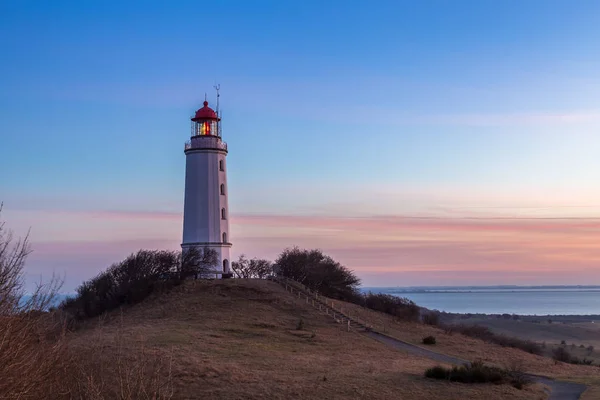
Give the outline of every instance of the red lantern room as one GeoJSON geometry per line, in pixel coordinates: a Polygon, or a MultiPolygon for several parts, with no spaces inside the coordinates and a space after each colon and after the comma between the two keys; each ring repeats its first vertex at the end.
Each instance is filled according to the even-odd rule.
{"type": "Polygon", "coordinates": [[[208,106],[208,101],[204,101],[203,107],[197,110],[194,117],[191,118],[192,124],[192,137],[197,136],[215,136],[220,137],[219,124],[220,119],[215,111],[208,106]]]}

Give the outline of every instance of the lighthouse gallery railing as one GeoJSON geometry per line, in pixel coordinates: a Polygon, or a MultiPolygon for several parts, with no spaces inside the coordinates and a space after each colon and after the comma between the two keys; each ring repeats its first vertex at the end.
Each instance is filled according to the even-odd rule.
{"type": "Polygon", "coordinates": [[[191,140],[185,143],[185,150],[200,149],[214,149],[227,151],[227,143],[222,141],[220,137],[216,136],[196,136],[191,138],[191,140]]]}

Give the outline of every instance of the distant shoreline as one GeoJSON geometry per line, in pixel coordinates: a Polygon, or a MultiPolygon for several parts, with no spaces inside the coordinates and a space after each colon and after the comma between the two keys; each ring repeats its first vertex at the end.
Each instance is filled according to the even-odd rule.
{"type": "Polygon", "coordinates": [[[537,286],[495,285],[493,286],[435,286],[387,287],[364,287],[359,289],[364,293],[370,292],[408,298],[423,308],[453,314],[489,316],[505,315],[514,315],[527,316],[538,319],[545,318],[550,319],[562,316],[570,316],[591,319],[600,314],[600,286],[594,285],[541,285],[537,286]]]}
{"type": "Polygon", "coordinates": [[[489,314],[481,313],[461,313],[447,312],[427,309],[424,307],[421,308],[431,311],[437,311],[441,314],[448,317],[455,318],[466,317],[470,318],[507,319],[514,319],[514,315],[520,320],[528,322],[542,321],[546,321],[550,320],[554,322],[573,323],[579,322],[600,321],[600,314],[574,314],[554,315],[550,314],[544,315],[510,314],[507,313],[503,314],[493,313],[489,314]]]}
{"type": "Polygon", "coordinates": [[[525,285],[521,286],[517,285],[492,285],[488,286],[364,286],[359,289],[364,292],[374,289],[380,291],[380,290],[395,291],[411,293],[430,292],[441,293],[446,292],[450,293],[455,292],[488,291],[498,290],[505,291],[509,291],[514,290],[518,291],[523,290],[551,290],[555,291],[562,290],[593,291],[600,291],[600,285],[539,285],[535,286],[531,285],[525,285]]]}

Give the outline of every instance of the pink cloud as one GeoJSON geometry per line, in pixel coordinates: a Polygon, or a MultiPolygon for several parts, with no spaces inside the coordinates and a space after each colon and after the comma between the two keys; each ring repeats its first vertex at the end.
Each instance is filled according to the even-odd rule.
{"type": "MultiPolygon", "coordinates": [[[[275,259],[282,249],[296,245],[306,248],[320,248],[365,278],[365,283],[385,281],[377,277],[396,277],[387,282],[392,285],[448,284],[460,280],[484,283],[563,283],[567,277],[580,279],[575,283],[600,284],[600,219],[504,218],[416,218],[404,216],[347,218],[335,217],[243,214],[232,216],[233,257],[244,253],[248,256],[275,259]]],[[[178,249],[180,240],[181,214],[165,212],[121,212],[96,211],[54,214],[52,220],[77,221],[67,227],[75,230],[65,237],[56,237],[57,231],[34,240],[28,271],[35,275],[50,271],[65,272],[71,285],[92,276],[112,263],[141,248],[159,248],[178,249]]],[[[45,224],[42,217],[37,226],[45,224]]]]}
{"type": "Polygon", "coordinates": [[[556,231],[561,232],[584,231],[597,231],[600,235],[600,219],[592,218],[470,218],[435,217],[385,216],[369,217],[348,217],[294,216],[264,215],[239,215],[234,217],[235,222],[243,225],[248,224],[256,224],[264,226],[313,227],[336,229],[353,229],[380,230],[387,231],[400,229],[431,230],[473,231],[478,232],[486,231],[501,232],[523,231],[540,232],[556,231]]]}

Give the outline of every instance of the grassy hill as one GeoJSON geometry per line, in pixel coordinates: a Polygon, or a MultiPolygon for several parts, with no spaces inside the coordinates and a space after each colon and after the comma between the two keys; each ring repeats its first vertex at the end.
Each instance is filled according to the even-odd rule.
{"type": "MultiPolygon", "coordinates": [[[[390,348],[360,333],[351,331],[290,294],[275,282],[256,280],[224,280],[220,281],[191,281],[167,294],[154,297],[120,312],[112,312],[98,320],[88,321],[83,328],[70,335],[69,349],[101,371],[102,381],[89,382],[88,393],[96,393],[94,398],[115,398],[117,391],[130,390],[132,394],[151,390],[164,398],[187,399],[205,398],[224,399],[268,398],[272,399],[305,398],[338,399],[344,398],[395,399],[546,399],[543,387],[535,384],[520,391],[509,385],[468,385],[425,379],[423,375],[425,369],[439,363],[390,348]]],[[[398,324],[389,319],[392,333],[415,342],[430,332],[438,337],[439,350],[468,359],[507,350],[457,335],[441,338],[443,333],[434,328],[417,324],[398,324]]],[[[536,357],[520,352],[523,357],[533,366],[540,362],[536,357]]],[[[499,363],[503,360],[495,356],[492,360],[499,363]]]]}
{"type": "Polygon", "coordinates": [[[596,316],[591,321],[589,317],[580,317],[576,320],[572,317],[553,317],[549,323],[547,318],[538,318],[524,317],[517,320],[492,318],[488,316],[476,316],[466,319],[457,319],[449,321],[464,324],[485,326],[497,333],[527,339],[546,344],[546,354],[551,355],[553,349],[560,346],[563,341],[567,344],[566,349],[575,356],[581,359],[586,358],[593,360],[595,364],[600,364],[600,320],[596,316]],[[590,345],[594,350],[587,350],[590,345]]]}

